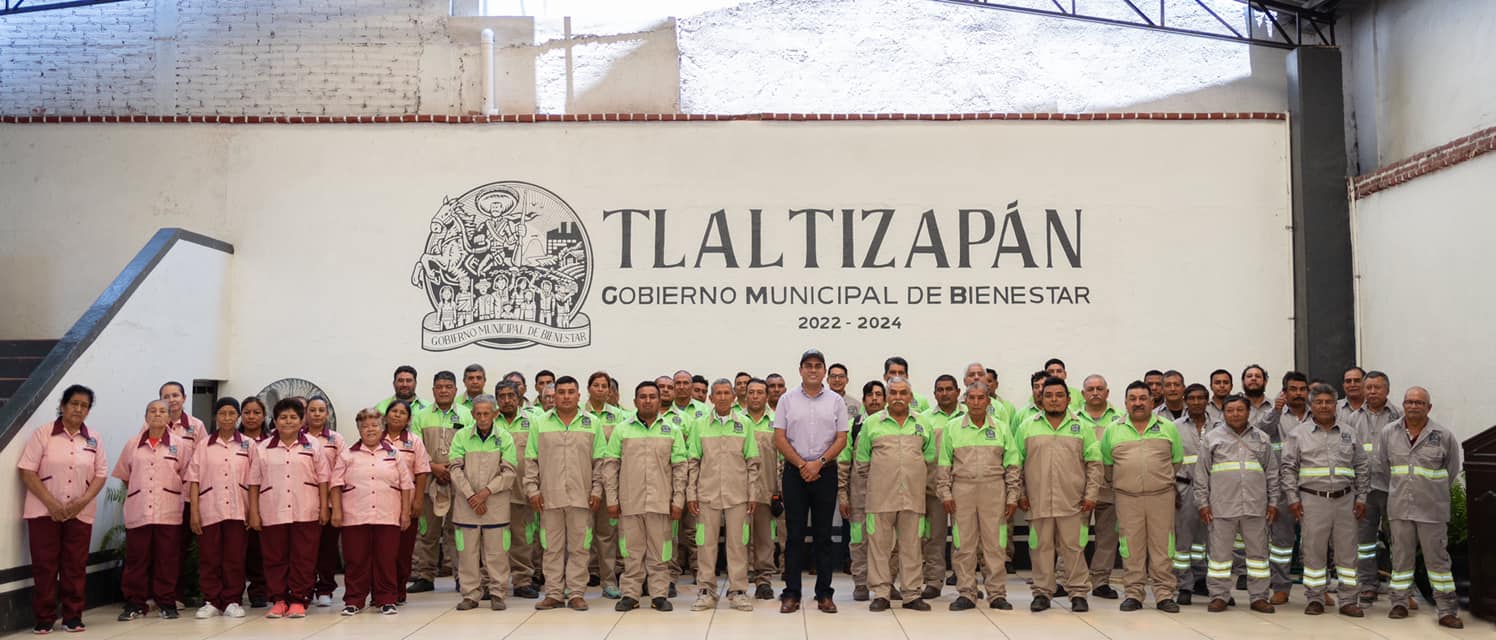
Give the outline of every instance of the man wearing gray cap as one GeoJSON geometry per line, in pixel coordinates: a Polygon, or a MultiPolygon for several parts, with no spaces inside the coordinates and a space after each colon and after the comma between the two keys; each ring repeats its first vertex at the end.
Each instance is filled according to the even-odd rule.
{"type": "Polygon", "coordinates": [[[801,597],[801,574],[806,562],[804,541],[807,518],[811,528],[816,573],[815,598],[821,612],[836,613],[831,582],[835,568],[831,547],[832,523],[836,508],[837,477],[836,458],[845,446],[849,427],[846,406],[842,397],[825,386],[826,360],[820,351],[812,349],[802,353],[799,368],[803,383],[781,396],[774,418],[774,443],[785,462],[782,477],[782,492],[787,528],[784,573],[785,588],[781,594],[781,613],[793,613],[799,610],[801,597]]]}

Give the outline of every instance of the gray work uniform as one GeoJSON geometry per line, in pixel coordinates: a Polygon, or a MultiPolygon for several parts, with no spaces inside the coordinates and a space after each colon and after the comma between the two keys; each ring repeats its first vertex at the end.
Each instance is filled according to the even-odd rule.
{"type": "MultiPolygon", "coordinates": [[[[1269,553],[1272,591],[1288,593],[1293,583],[1290,570],[1293,559],[1297,525],[1295,519],[1288,515],[1288,499],[1281,491],[1274,499],[1282,516],[1269,525],[1269,553]]],[[[1311,418],[1307,410],[1302,418],[1296,417],[1286,405],[1281,411],[1274,410],[1271,402],[1264,401],[1261,405],[1252,407],[1249,423],[1269,436],[1281,461],[1283,435],[1311,418]]]]}
{"type": "Polygon", "coordinates": [[[1311,420],[1289,431],[1283,441],[1281,464],[1283,491],[1290,504],[1302,504],[1302,541],[1303,581],[1308,599],[1322,602],[1328,583],[1328,553],[1332,546],[1341,604],[1355,603],[1358,594],[1355,557],[1357,526],[1353,508],[1355,503],[1363,503],[1369,490],[1367,482],[1368,462],[1362,444],[1351,426],[1337,423],[1326,429],[1311,420]]]}
{"type": "Polygon", "coordinates": [[[1445,427],[1430,419],[1415,441],[1411,439],[1402,419],[1385,426],[1379,435],[1378,450],[1383,463],[1389,470],[1389,499],[1387,512],[1391,522],[1393,570],[1391,584],[1393,604],[1408,605],[1418,549],[1422,550],[1429,580],[1434,592],[1438,616],[1457,615],[1458,605],[1447,545],[1447,527],[1450,511],[1450,484],[1462,469],[1462,452],[1459,440],[1445,427]]]}
{"type": "Polygon", "coordinates": [[[1338,419],[1355,427],[1368,457],[1370,492],[1367,497],[1365,517],[1358,524],[1358,582],[1364,592],[1375,592],[1378,576],[1378,555],[1387,555],[1379,541],[1386,515],[1388,496],[1388,472],[1377,447],[1383,427],[1403,417],[1401,411],[1390,403],[1384,405],[1380,411],[1373,411],[1367,402],[1352,410],[1343,398],[1340,402],[1338,419]]]}
{"type": "MultiPolygon", "coordinates": [[[[1240,537],[1248,581],[1248,590],[1252,601],[1269,599],[1270,580],[1268,535],[1266,512],[1281,493],[1278,457],[1267,434],[1249,426],[1240,435],[1224,424],[1206,432],[1200,444],[1191,483],[1195,509],[1210,506],[1212,517],[1209,532],[1207,580],[1211,598],[1225,600],[1230,597],[1232,565],[1236,541],[1240,537]]],[[[1290,517],[1286,512],[1279,512],[1278,519],[1290,517]]]]}
{"type": "Polygon", "coordinates": [[[1179,591],[1191,590],[1195,582],[1206,570],[1208,529],[1199,516],[1200,505],[1195,502],[1192,481],[1200,448],[1204,435],[1221,424],[1219,420],[1210,417],[1208,413],[1202,420],[1203,424],[1197,424],[1188,413],[1176,423],[1183,451],[1183,460],[1176,477],[1176,487],[1179,497],[1174,526],[1175,531],[1172,567],[1179,591]]]}

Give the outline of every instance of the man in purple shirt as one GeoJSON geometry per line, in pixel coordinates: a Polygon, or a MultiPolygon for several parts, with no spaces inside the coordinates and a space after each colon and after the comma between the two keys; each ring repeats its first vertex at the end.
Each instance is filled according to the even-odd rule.
{"type": "Polygon", "coordinates": [[[849,423],[844,399],[823,384],[827,372],[825,358],[819,350],[811,349],[802,354],[800,361],[801,385],[784,393],[777,405],[774,422],[774,444],[785,460],[782,478],[782,495],[788,532],[784,566],[785,587],[781,595],[781,613],[793,613],[799,610],[801,598],[801,574],[805,564],[805,530],[808,518],[813,538],[812,553],[816,563],[815,599],[821,612],[836,613],[831,580],[835,570],[831,541],[833,516],[836,512],[837,473],[836,458],[846,445],[849,423]]]}

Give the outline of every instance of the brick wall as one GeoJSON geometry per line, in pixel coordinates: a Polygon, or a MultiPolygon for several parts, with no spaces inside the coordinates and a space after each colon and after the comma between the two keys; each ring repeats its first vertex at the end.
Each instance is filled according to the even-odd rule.
{"type": "Polygon", "coordinates": [[[49,113],[106,113],[125,114],[157,112],[154,87],[155,47],[155,12],[150,1],[132,1],[53,12],[40,12],[0,18],[0,113],[16,114],[49,113]]]}

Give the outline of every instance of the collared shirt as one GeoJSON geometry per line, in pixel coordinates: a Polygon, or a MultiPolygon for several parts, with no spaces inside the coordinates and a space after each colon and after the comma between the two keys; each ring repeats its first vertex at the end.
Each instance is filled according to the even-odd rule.
{"type": "MultiPolygon", "coordinates": [[[[1085,407],[1074,412],[1076,418],[1094,431],[1096,440],[1100,444],[1107,428],[1113,423],[1125,419],[1125,414],[1121,413],[1108,403],[1099,418],[1093,418],[1086,412],[1085,407]]],[[[1104,473],[1101,485],[1098,492],[1098,502],[1107,504],[1115,502],[1115,496],[1109,474],[1104,473]]]]}
{"type": "Polygon", "coordinates": [[[506,524],[510,521],[511,492],[515,484],[515,469],[520,455],[510,431],[493,424],[485,435],[479,425],[458,431],[451,444],[449,455],[452,484],[455,497],[452,508],[453,522],[464,526],[494,526],[506,524]],[[485,489],[489,490],[489,496],[485,501],[485,513],[479,514],[468,503],[468,499],[485,489]]]}
{"type": "MultiPolygon", "coordinates": [[[[966,405],[958,403],[949,413],[936,405],[921,414],[927,419],[932,431],[932,443],[934,450],[937,454],[941,449],[946,425],[963,420],[967,415],[966,405]]],[[[930,459],[927,464],[926,483],[926,496],[935,496],[937,491],[938,463],[937,459],[930,459]]]]}
{"type": "Polygon", "coordinates": [[[1029,519],[1063,517],[1079,513],[1083,500],[1096,501],[1104,473],[1099,444],[1092,429],[1087,428],[1073,413],[1068,411],[1058,427],[1051,425],[1044,412],[1034,414],[1020,425],[1016,441],[1023,455],[1025,494],[1030,502],[1029,519]]]}
{"type": "Polygon", "coordinates": [[[855,462],[867,465],[869,483],[866,510],[870,513],[882,513],[906,511],[924,514],[928,467],[938,461],[934,430],[928,417],[911,413],[907,414],[902,424],[885,410],[866,417],[856,443],[855,462]]]}
{"type": "MultiPolygon", "coordinates": [[[[1175,422],[1179,434],[1184,456],[1182,465],[1177,469],[1177,478],[1184,485],[1193,479],[1194,470],[1204,437],[1209,432],[1224,423],[1218,418],[1213,418],[1207,409],[1201,424],[1197,424],[1188,412],[1180,419],[1175,422]]],[[[1190,497],[1187,489],[1181,486],[1181,491],[1186,498],[1190,497]]],[[[1207,404],[1207,408],[1212,405],[1207,404]]]]}
{"type": "MultiPolygon", "coordinates": [[[[389,407],[397,398],[393,395],[375,404],[375,408],[382,414],[387,413],[389,407]]],[[[427,404],[418,397],[412,397],[409,402],[412,413],[421,411],[425,409],[427,404]]]]}
{"type": "Polygon", "coordinates": [[[1141,433],[1129,419],[1117,421],[1108,426],[1099,446],[1103,463],[1112,469],[1113,488],[1116,493],[1128,496],[1149,495],[1176,491],[1175,468],[1183,462],[1183,449],[1177,428],[1174,423],[1156,414],[1151,414],[1141,433]]]}
{"type": "Polygon", "coordinates": [[[127,442],[117,462],[112,475],[128,484],[124,507],[124,518],[126,529],[150,525],[178,525],[182,524],[183,488],[182,473],[186,466],[180,441],[173,438],[171,429],[166,429],[158,442],[154,445],[149,442],[149,428],[127,442]]]}
{"type": "Polygon", "coordinates": [[[329,481],[330,489],[341,492],[342,526],[347,527],[363,525],[398,525],[404,501],[403,491],[413,490],[414,482],[409,466],[401,462],[399,453],[389,441],[383,439],[378,446],[369,449],[360,440],[339,452],[339,462],[329,481]]]}
{"type": "Polygon", "coordinates": [[[247,480],[253,457],[258,449],[252,439],[235,431],[230,439],[221,439],[217,432],[207,435],[198,448],[185,472],[185,482],[198,484],[198,510],[203,527],[224,521],[245,521],[247,512],[247,480]]]}
{"type": "Polygon", "coordinates": [[[535,420],[525,449],[526,465],[524,484],[526,497],[542,496],[544,509],[588,508],[590,497],[602,498],[603,486],[597,462],[601,457],[606,444],[599,423],[579,410],[568,424],[553,410],[532,416],[535,420]]]}
{"type": "MultiPolygon", "coordinates": [[[[207,429],[201,420],[189,414],[184,410],[176,419],[170,422],[170,428],[179,445],[179,453],[183,459],[184,464],[190,465],[195,451],[207,437],[207,429]]],[[[184,490],[183,495],[184,504],[188,503],[189,499],[184,490]]]]}
{"type": "MultiPolygon", "coordinates": [[[[739,411],[739,416],[754,434],[756,446],[761,458],[760,472],[756,478],[757,486],[754,499],[761,504],[769,504],[773,496],[780,494],[782,478],[780,468],[783,459],[774,446],[774,413],[765,406],[763,415],[756,420],[752,418],[748,410],[744,408],[739,411]]],[[[844,449],[844,453],[852,449],[850,441],[844,449]]]]}
{"type": "Polygon", "coordinates": [[[1402,418],[1402,411],[1390,403],[1385,403],[1380,411],[1373,411],[1368,403],[1363,403],[1358,409],[1347,411],[1345,422],[1355,426],[1369,460],[1369,481],[1371,489],[1384,492],[1389,490],[1388,470],[1378,449],[1381,432],[1387,425],[1402,418]]]}
{"type": "Polygon", "coordinates": [[[1451,431],[1430,419],[1414,441],[1402,418],[1384,427],[1379,436],[1378,452],[1384,467],[1389,469],[1390,482],[1387,512],[1390,519],[1432,523],[1447,523],[1450,517],[1450,485],[1462,470],[1462,450],[1460,441],[1451,431]]]}
{"type": "Polygon", "coordinates": [[[322,485],[329,483],[331,474],[326,457],[322,452],[322,442],[316,438],[303,433],[288,445],[283,443],[279,436],[270,439],[253,455],[248,485],[259,492],[259,511],[262,527],[301,522],[318,522],[321,505],[322,485]]]}
{"type": "MultiPolygon", "coordinates": [[[[860,399],[853,394],[843,392],[842,396],[847,408],[847,412],[849,416],[858,416],[863,414],[863,407],[860,399]]],[[[740,409],[739,406],[734,408],[740,409]]]]}
{"type": "Polygon", "coordinates": [[[785,431],[788,441],[801,458],[808,461],[815,460],[825,455],[838,434],[849,430],[845,403],[839,395],[823,385],[814,398],[806,393],[803,386],[797,386],[783,394],[775,411],[774,429],[785,431]]]}
{"type": "Polygon", "coordinates": [[[762,473],[761,458],[754,433],[741,415],[730,410],[726,416],[718,415],[714,408],[704,420],[696,425],[687,448],[689,458],[687,500],[702,503],[706,507],[722,509],[753,501],[758,502],[767,499],[754,495],[758,486],[757,477],[762,473]]]}
{"type": "Polygon", "coordinates": [[[328,462],[330,474],[335,472],[337,467],[342,461],[341,452],[348,448],[348,443],[342,434],[324,426],[321,434],[311,434],[309,430],[304,427],[303,431],[316,438],[323,443],[323,452],[328,462]]]}
{"type": "Polygon", "coordinates": [[[407,429],[393,436],[386,431],[385,438],[396,450],[400,458],[410,470],[413,477],[431,473],[430,458],[421,439],[407,429]]]}
{"type": "Polygon", "coordinates": [[[684,420],[677,414],[657,416],[646,425],[637,414],[618,424],[603,453],[604,459],[601,472],[606,488],[606,498],[610,506],[619,505],[623,515],[668,514],[672,508],[683,508],[685,499],[688,469],[687,449],[684,438],[684,420]]]}
{"type": "Polygon", "coordinates": [[[1249,517],[1265,517],[1267,507],[1279,503],[1280,479],[1278,460],[1269,436],[1260,430],[1249,426],[1240,435],[1225,425],[1207,431],[1201,443],[1191,482],[1195,507],[1209,506],[1214,517],[1228,518],[1249,517]]]}
{"type": "MultiPolygon", "coordinates": [[[[60,418],[37,428],[23,450],[18,465],[20,469],[36,472],[43,485],[55,500],[65,505],[83,496],[93,479],[106,477],[108,473],[105,454],[95,434],[84,423],[76,434],[68,434],[60,418]]],[[[23,509],[23,518],[50,517],[50,513],[41,499],[27,491],[23,509]]],[[[85,506],[76,517],[82,522],[92,525],[97,509],[96,499],[85,506]]]]}
{"type": "Polygon", "coordinates": [[[534,422],[530,414],[522,410],[517,410],[513,419],[508,419],[501,413],[496,414],[495,421],[496,428],[501,428],[509,433],[514,444],[516,456],[515,467],[515,477],[509,495],[511,504],[528,504],[528,498],[524,486],[525,478],[528,466],[526,456],[532,426],[534,422]]]}
{"type": "Polygon", "coordinates": [[[455,402],[446,410],[442,410],[434,402],[421,410],[414,413],[411,420],[410,430],[419,436],[425,428],[435,426],[458,429],[471,426],[473,422],[471,411],[462,405],[455,402]]]}
{"type": "Polygon", "coordinates": [[[1369,489],[1367,481],[1368,467],[1365,452],[1354,431],[1350,426],[1337,423],[1326,431],[1311,419],[1288,432],[1283,441],[1281,464],[1281,480],[1286,500],[1291,504],[1300,502],[1299,487],[1320,491],[1332,492],[1350,488],[1356,502],[1364,502],[1369,489]]]}
{"type": "Polygon", "coordinates": [[[981,423],[973,422],[969,414],[946,424],[938,457],[937,497],[943,501],[953,499],[954,493],[952,488],[955,483],[976,484],[991,490],[1002,490],[1001,501],[1005,504],[1016,504],[1021,493],[1022,457],[1018,447],[1014,445],[1008,425],[989,413],[981,423]]]}
{"type": "Polygon", "coordinates": [[[1168,407],[1167,401],[1154,409],[1153,414],[1161,416],[1171,421],[1175,421],[1180,419],[1187,413],[1187,409],[1182,406],[1178,413],[1168,407]]]}

